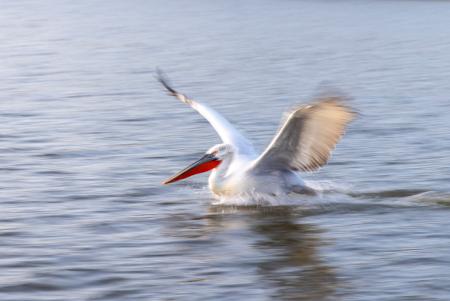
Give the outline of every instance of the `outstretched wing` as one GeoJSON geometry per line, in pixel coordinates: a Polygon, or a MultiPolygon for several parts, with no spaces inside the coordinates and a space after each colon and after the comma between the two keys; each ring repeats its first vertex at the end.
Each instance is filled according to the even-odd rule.
{"type": "Polygon", "coordinates": [[[170,86],[167,80],[162,72],[158,69],[157,74],[159,82],[166,88],[170,95],[174,96],[184,103],[190,106],[202,115],[211,125],[216,131],[224,143],[233,145],[238,155],[243,155],[251,157],[255,157],[255,152],[251,143],[220,114],[211,108],[205,105],[188,98],[187,96],[178,92],[170,86]]]}
{"type": "Polygon", "coordinates": [[[351,111],[349,107],[345,106],[341,97],[327,97],[312,105],[300,106],[293,110],[288,116],[279,131],[265,151],[255,161],[251,168],[255,171],[284,170],[313,171],[326,164],[334,147],[344,133],[346,125],[352,120],[355,114],[351,111]]]}

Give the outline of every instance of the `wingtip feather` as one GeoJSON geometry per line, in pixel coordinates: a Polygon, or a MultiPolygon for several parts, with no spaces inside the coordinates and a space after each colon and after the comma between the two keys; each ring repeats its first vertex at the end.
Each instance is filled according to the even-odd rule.
{"type": "Polygon", "coordinates": [[[162,84],[164,88],[168,91],[169,95],[174,96],[177,98],[182,102],[191,106],[194,102],[185,95],[181,93],[180,93],[173,88],[172,88],[166,75],[165,74],[161,69],[157,68],[156,71],[156,79],[162,84]]]}
{"type": "Polygon", "coordinates": [[[163,86],[169,93],[170,95],[175,96],[179,93],[169,85],[169,82],[167,77],[163,71],[161,69],[157,68],[156,71],[156,78],[163,86]]]}

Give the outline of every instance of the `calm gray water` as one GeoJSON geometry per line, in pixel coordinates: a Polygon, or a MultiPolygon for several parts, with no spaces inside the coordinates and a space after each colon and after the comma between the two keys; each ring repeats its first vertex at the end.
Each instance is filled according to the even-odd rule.
{"type": "Polygon", "coordinates": [[[0,212],[0,300],[450,300],[450,1],[177,1],[27,1],[3,0],[0,4],[0,212]],[[246,133],[260,150],[271,140],[283,111],[298,103],[307,102],[323,84],[337,87],[353,97],[351,104],[359,113],[325,169],[303,177],[320,188],[336,190],[317,197],[300,197],[298,206],[254,208],[216,206],[206,186],[206,174],[172,186],[160,186],[160,182],[220,141],[210,126],[193,111],[164,94],[154,77],[155,67],[163,68],[181,91],[216,108],[246,133]]]}

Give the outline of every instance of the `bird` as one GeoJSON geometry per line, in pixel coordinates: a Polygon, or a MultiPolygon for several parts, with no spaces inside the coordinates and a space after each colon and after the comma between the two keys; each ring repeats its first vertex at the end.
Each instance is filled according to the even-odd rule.
{"type": "Polygon", "coordinates": [[[169,94],[195,110],[205,118],[215,130],[223,142],[213,146],[206,151],[202,157],[166,180],[161,184],[170,184],[204,172],[212,171],[207,181],[209,188],[215,197],[219,198],[236,197],[254,202],[258,204],[273,203],[274,199],[282,198],[292,193],[301,194],[316,194],[315,190],[305,184],[299,173],[315,171],[326,164],[337,143],[344,134],[347,126],[354,118],[356,114],[346,103],[346,97],[339,95],[318,97],[313,103],[305,105],[298,105],[284,115],[279,130],[265,150],[258,155],[251,142],[240,133],[227,119],[210,107],[192,99],[174,89],[170,84],[166,76],[161,70],[157,70],[157,79],[169,94]]]}

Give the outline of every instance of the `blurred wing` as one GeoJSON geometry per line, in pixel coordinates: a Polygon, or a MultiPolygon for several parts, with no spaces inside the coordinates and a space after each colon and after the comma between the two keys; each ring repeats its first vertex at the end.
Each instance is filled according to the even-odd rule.
{"type": "Polygon", "coordinates": [[[301,106],[296,108],[290,113],[279,131],[265,151],[255,161],[252,169],[257,171],[274,170],[286,170],[313,171],[326,164],[334,147],[344,133],[346,125],[353,119],[354,113],[347,107],[343,103],[341,97],[328,97],[312,105],[301,106]]]}
{"type": "Polygon", "coordinates": [[[188,98],[187,96],[178,92],[171,87],[161,71],[158,71],[158,80],[168,91],[170,95],[174,96],[184,103],[189,105],[203,116],[217,132],[223,142],[234,146],[239,155],[255,156],[255,152],[251,143],[220,114],[207,106],[188,98]]]}

